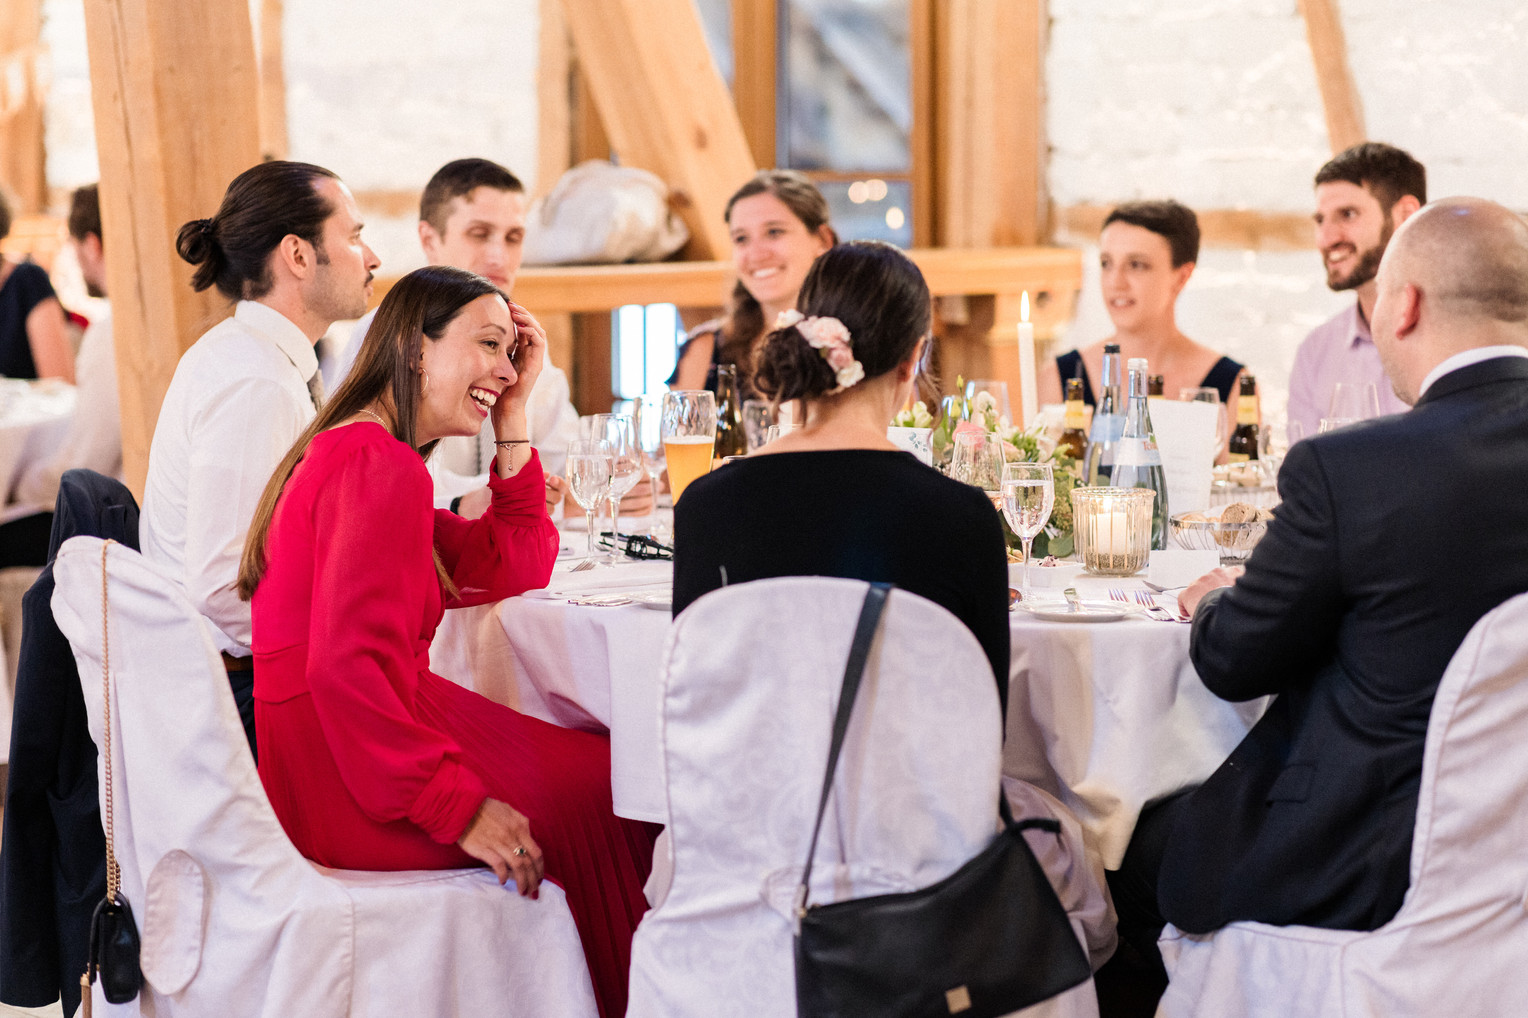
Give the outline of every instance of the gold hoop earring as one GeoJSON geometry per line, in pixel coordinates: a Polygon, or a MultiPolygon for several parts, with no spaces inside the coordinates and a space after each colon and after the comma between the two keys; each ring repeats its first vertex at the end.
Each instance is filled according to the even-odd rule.
{"type": "Polygon", "coordinates": [[[421,398],[422,398],[428,395],[430,380],[427,370],[421,368],[420,372],[422,376],[421,398]]]}

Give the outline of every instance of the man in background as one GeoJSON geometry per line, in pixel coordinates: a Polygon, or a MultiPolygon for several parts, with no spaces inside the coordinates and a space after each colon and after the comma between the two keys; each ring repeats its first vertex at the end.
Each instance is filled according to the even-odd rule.
{"type": "MultiPolygon", "coordinates": [[[[42,565],[46,561],[54,508],[62,475],[69,469],[86,468],[111,477],[119,477],[122,469],[121,430],[114,351],[109,305],[89,323],[75,358],[76,402],[66,437],[50,457],[35,464],[19,479],[15,495],[16,504],[35,507],[37,512],[0,526],[0,565],[42,565]]],[[[68,224],[72,245],[88,295],[101,299],[108,294],[97,184],[89,184],[73,192],[68,224]]]]}
{"type": "Polygon", "coordinates": [[[1356,302],[1311,332],[1298,348],[1290,382],[1288,421],[1307,437],[1317,433],[1321,419],[1329,416],[1334,387],[1338,382],[1375,385],[1380,415],[1399,413],[1407,408],[1395,394],[1372,337],[1370,327],[1376,298],[1376,273],[1394,231],[1426,202],[1425,167],[1403,150],[1382,143],[1368,142],[1345,149],[1322,167],[1314,178],[1317,209],[1314,215],[1317,242],[1327,274],[1327,285],[1334,291],[1354,291],[1356,302]]]}

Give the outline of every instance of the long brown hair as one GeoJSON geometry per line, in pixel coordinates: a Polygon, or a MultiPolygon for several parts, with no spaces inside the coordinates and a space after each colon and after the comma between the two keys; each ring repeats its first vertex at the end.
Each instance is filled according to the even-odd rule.
{"type": "MultiPolygon", "coordinates": [[[[832,244],[838,242],[829,222],[830,213],[827,201],[812,181],[799,171],[782,169],[760,170],[733,194],[725,207],[724,220],[730,222],[731,211],[740,200],[767,192],[780,200],[803,224],[810,233],[815,234],[824,226],[828,227],[832,244]]],[[[764,333],[766,326],[761,306],[739,279],[735,284],[720,331],[718,362],[738,364],[742,378],[751,380],[753,373],[754,348],[764,333]]]]}
{"type": "MultiPolygon", "coordinates": [[[[282,490],[318,433],[345,421],[374,402],[391,403],[394,419],[392,434],[427,459],[437,442],[432,441],[419,446],[415,439],[419,400],[423,394],[419,367],[425,336],[437,341],[465,306],[484,295],[505,296],[492,282],[471,272],[447,266],[427,266],[403,276],[382,300],[349,374],[280,462],[263,492],[247,536],[240,565],[237,591],[242,600],[250,600],[267,567],[266,548],[270,525],[282,490]]],[[[435,565],[445,587],[453,588],[437,554],[435,565]]]]}

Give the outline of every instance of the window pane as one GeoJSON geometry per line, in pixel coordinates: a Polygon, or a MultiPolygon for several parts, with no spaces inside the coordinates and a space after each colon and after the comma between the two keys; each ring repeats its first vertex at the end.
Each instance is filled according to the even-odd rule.
{"type": "Polygon", "coordinates": [[[683,331],[675,306],[671,304],[627,305],[613,313],[613,387],[618,398],[631,399],[648,392],[661,392],[677,364],[677,350],[683,331]]]}
{"type": "Polygon", "coordinates": [[[886,180],[870,178],[856,181],[817,181],[817,185],[827,199],[831,212],[832,223],[841,240],[878,239],[906,248],[911,246],[913,229],[910,212],[911,186],[907,180],[886,180]]]}
{"type": "Polygon", "coordinates": [[[709,49],[721,75],[731,88],[734,78],[734,67],[732,43],[732,33],[731,0],[694,0],[709,49]]]}
{"type": "Polygon", "coordinates": [[[910,169],[910,137],[912,114],[908,0],[782,0],[777,130],[780,165],[807,170],[906,172],[910,169]]]}

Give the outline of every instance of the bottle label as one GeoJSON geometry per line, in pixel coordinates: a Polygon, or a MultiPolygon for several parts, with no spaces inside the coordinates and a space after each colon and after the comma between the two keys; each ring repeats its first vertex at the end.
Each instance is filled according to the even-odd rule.
{"type": "Polygon", "coordinates": [[[1095,414],[1090,440],[1094,442],[1112,443],[1118,441],[1123,434],[1125,426],[1125,416],[1121,414],[1095,414]]]}
{"type": "Polygon", "coordinates": [[[1150,439],[1122,439],[1115,447],[1114,466],[1141,466],[1145,467],[1161,465],[1161,457],[1156,442],[1150,439]]]}
{"type": "Polygon", "coordinates": [[[1237,424],[1258,424],[1258,401],[1256,396],[1238,396],[1237,424]]]}
{"type": "Polygon", "coordinates": [[[1075,429],[1082,430],[1085,426],[1085,414],[1084,403],[1080,400],[1067,402],[1064,421],[1064,427],[1069,430],[1075,429]]]}
{"type": "Polygon", "coordinates": [[[1248,454],[1242,453],[1237,453],[1233,452],[1228,454],[1228,462],[1235,463],[1249,462],[1250,458],[1248,454]]]}

